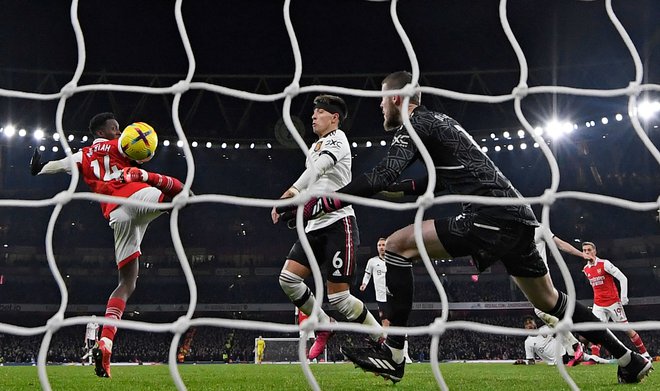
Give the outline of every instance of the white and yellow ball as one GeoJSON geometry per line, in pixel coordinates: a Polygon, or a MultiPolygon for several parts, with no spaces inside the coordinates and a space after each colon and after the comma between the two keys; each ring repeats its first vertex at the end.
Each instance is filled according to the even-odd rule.
{"type": "Polygon", "coordinates": [[[155,153],[158,143],[158,138],[154,129],[146,123],[142,122],[137,122],[128,126],[123,130],[119,140],[119,145],[122,153],[130,159],[142,163],[151,160],[155,153]]]}

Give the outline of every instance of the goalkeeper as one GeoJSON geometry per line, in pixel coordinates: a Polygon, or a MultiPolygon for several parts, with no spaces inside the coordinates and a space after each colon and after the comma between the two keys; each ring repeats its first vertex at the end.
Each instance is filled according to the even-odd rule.
{"type": "MultiPolygon", "coordinates": [[[[326,214],[318,219],[308,222],[305,231],[319,266],[325,266],[327,274],[326,279],[327,296],[331,306],[350,321],[367,325],[380,327],[379,323],[362,302],[350,293],[350,284],[354,277],[356,262],[355,250],[359,244],[358,228],[352,206],[326,214]]],[[[314,100],[314,108],[312,118],[312,128],[319,139],[311,145],[305,170],[299,178],[280,198],[289,198],[295,196],[301,189],[334,191],[350,182],[352,158],[349,144],[345,133],[338,127],[347,117],[346,103],[340,97],[329,95],[319,95],[314,100]]],[[[279,277],[279,283],[287,296],[305,315],[310,315],[316,299],[304,280],[311,275],[310,263],[299,239],[291,248],[279,277]]],[[[316,338],[307,356],[311,361],[322,353],[329,338],[333,335],[331,330],[316,331],[316,338]]],[[[326,324],[334,321],[321,309],[319,315],[320,322],[326,324]]],[[[275,225],[281,217],[274,207],[270,214],[275,225]]],[[[371,336],[374,341],[378,340],[383,334],[378,333],[371,336]]]]}
{"type": "MultiPolygon", "coordinates": [[[[448,192],[454,194],[520,199],[521,195],[457,121],[444,114],[431,111],[421,105],[421,94],[418,90],[410,98],[405,108],[402,95],[383,96],[381,103],[385,130],[395,132],[388,154],[376,167],[355,179],[336,192],[359,196],[371,196],[391,185],[405,169],[421,158],[420,151],[403,124],[404,117],[409,119],[415,132],[431,156],[438,182],[448,192]]],[[[534,244],[534,230],[539,224],[529,204],[507,205],[483,205],[465,202],[461,215],[423,221],[421,227],[424,246],[431,258],[471,256],[480,273],[500,260],[516,283],[535,307],[560,319],[564,316],[568,303],[568,296],[554,287],[547,268],[534,244]]],[[[413,224],[395,232],[387,238],[385,257],[387,268],[386,282],[391,306],[390,326],[406,326],[413,302],[413,283],[412,262],[421,256],[416,244],[413,224]]],[[[364,370],[376,373],[395,382],[400,381],[404,374],[404,335],[389,335],[385,344],[376,347],[343,349],[345,355],[364,370]]],[[[618,360],[618,380],[622,383],[638,382],[648,374],[653,366],[640,355],[629,350],[608,330],[591,330],[580,333],[592,343],[602,343],[618,360]]],[[[323,197],[310,200],[304,207],[304,219],[313,219],[326,213],[339,210],[349,204],[336,198],[323,197]]],[[[389,74],[382,82],[382,91],[397,90],[406,87],[412,82],[412,75],[406,71],[389,74]]],[[[576,301],[573,316],[574,322],[597,322],[597,318],[583,305],[576,301]]],[[[418,194],[425,191],[411,181],[403,191],[418,194]]]]}
{"type": "MultiPolygon", "coordinates": [[[[178,179],[146,171],[133,166],[133,162],[123,155],[118,148],[118,139],[121,134],[118,122],[113,113],[99,113],[90,120],[89,129],[94,138],[93,144],[61,160],[41,162],[41,157],[36,148],[30,163],[31,175],[41,175],[65,172],[71,174],[72,162],[75,166],[91,190],[96,193],[127,198],[151,203],[166,202],[181,192],[184,186],[178,179]]],[[[135,289],[138,276],[140,246],[148,224],[164,211],[146,206],[119,205],[109,202],[100,202],[102,212],[114,232],[115,254],[119,277],[117,288],[110,294],[104,317],[111,319],[121,319],[128,299],[135,289]]],[[[117,327],[104,325],[99,341],[93,350],[96,375],[100,377],[111,377],[110,359],[117,327]]]]}

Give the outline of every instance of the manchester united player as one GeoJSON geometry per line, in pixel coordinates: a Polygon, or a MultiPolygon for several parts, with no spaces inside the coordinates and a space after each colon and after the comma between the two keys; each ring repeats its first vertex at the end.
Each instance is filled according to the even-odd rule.
{"type": "MultiPolygon", "coordinates": [[[[594,301],[592,312],[596,316],[603,322],[610,320],[616,323],[627,323],[627,319],[623,306],[629,303],[627,295],[628,287],[627,277],[615,266],[608,260],[598,258],[595,244],[591,242],[583,242],[582,246],[583,254],[590,258],[583,268],[583,272],[589,281],[593,289],[594,301]],[[619,282],[621,287],[621,294],[619,297],[619,292],[614,281],[615,277],[619,282]]],[[[635,330],[630,329],[625,331],[642,356],[651,359],[641,338],[635,330]]],[[[592,354],[598,356],[600,352],[600,345],[592,345],[592,354]]]]}
{"type": "MultiPolygon", "coordinates": [[[[165,202],[180,193],[184,185],[177,179],[159,174],[153,173],[134,167],[134,163],[123,155],[118,145],[118,139],[120,135],[119,125],[113,113],[99,113],[90,120],[89,129],[94,138],[93,144],[64,159],[42,163],[36,149],[30,164],[32,176],[65,172],[71,174],[70,158],[75,163],[84,180],[94,193],[130,198],[146,202],[165,202]]],[[[100,202],[102,212],[114,232],[116,261],[119,275],[117,288],[110,295],[104,317],[112,319],[121,319],[128,299],[135,289],[138,276],[138,258],[141,254],[140,245],[148,224],[164,211],[144,206],[119,205],[114,203],[100,202]]],[[[111,377],[110,368],[110,360],[113,342],[117,328],[113,326],[104,325],[100,339],[93,352],[97,377],[111,377]]]]}

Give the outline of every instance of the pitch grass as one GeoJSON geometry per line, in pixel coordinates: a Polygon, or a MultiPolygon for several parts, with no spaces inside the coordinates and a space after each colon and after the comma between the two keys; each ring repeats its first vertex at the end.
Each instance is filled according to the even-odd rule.
{"type": "MultiPolygon", "coordinates": [[[[232,365],[180,365],[179,370],[188,390],[193,391],[210,390],[259,391],[310,390],[299,364],[267,365],[237,364],[232,365]]],[[[570,390],[556,368],[542,364],[533,366],[514,366],[510,364],[491,363],[481,364],[447,363],[439,366],[450,389],[463,391],[518,390],[540,391],[547,390],[570,390]]],[[[83,391],[129,390],[133,391],[154,390],[176,390],[166,365],[151,366],[113,366],[113,379],[104,379],[95,377],[91,366],[48,366],[47,371],[52,390],[83,391]]],[[[404,380],[395,385],[381,378],[354,368],[352,364],[334,364],[312,365],[312,370],[322,390],[357,390],[414,391],[439,389],[433,376],[430,364],[407,364],[404,380]]],[[[621,391],[644,390],[660,390],[660,373],[654,373],[642,383],[634,385],[617,385],[616,380],[616,365],[595,365],[569,368],[569,372],[582,390],[612,390],[621,391]]],[[[0,390],[6,391],[41,390],[36,367],[0,367],[0,390]]]]}

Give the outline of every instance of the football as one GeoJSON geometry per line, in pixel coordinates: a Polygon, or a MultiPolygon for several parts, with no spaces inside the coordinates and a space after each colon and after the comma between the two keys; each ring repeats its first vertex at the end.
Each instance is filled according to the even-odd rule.
{"type": "Polygon", "coordinates": [[[128,126],[123,130],[119,140],[119,145],[122,153],[130,159],[142,163],[148,161],[153,158],[158,144],[158,138],[154,129],[146,123],[142,122],[137,122],[128,126]]]}

